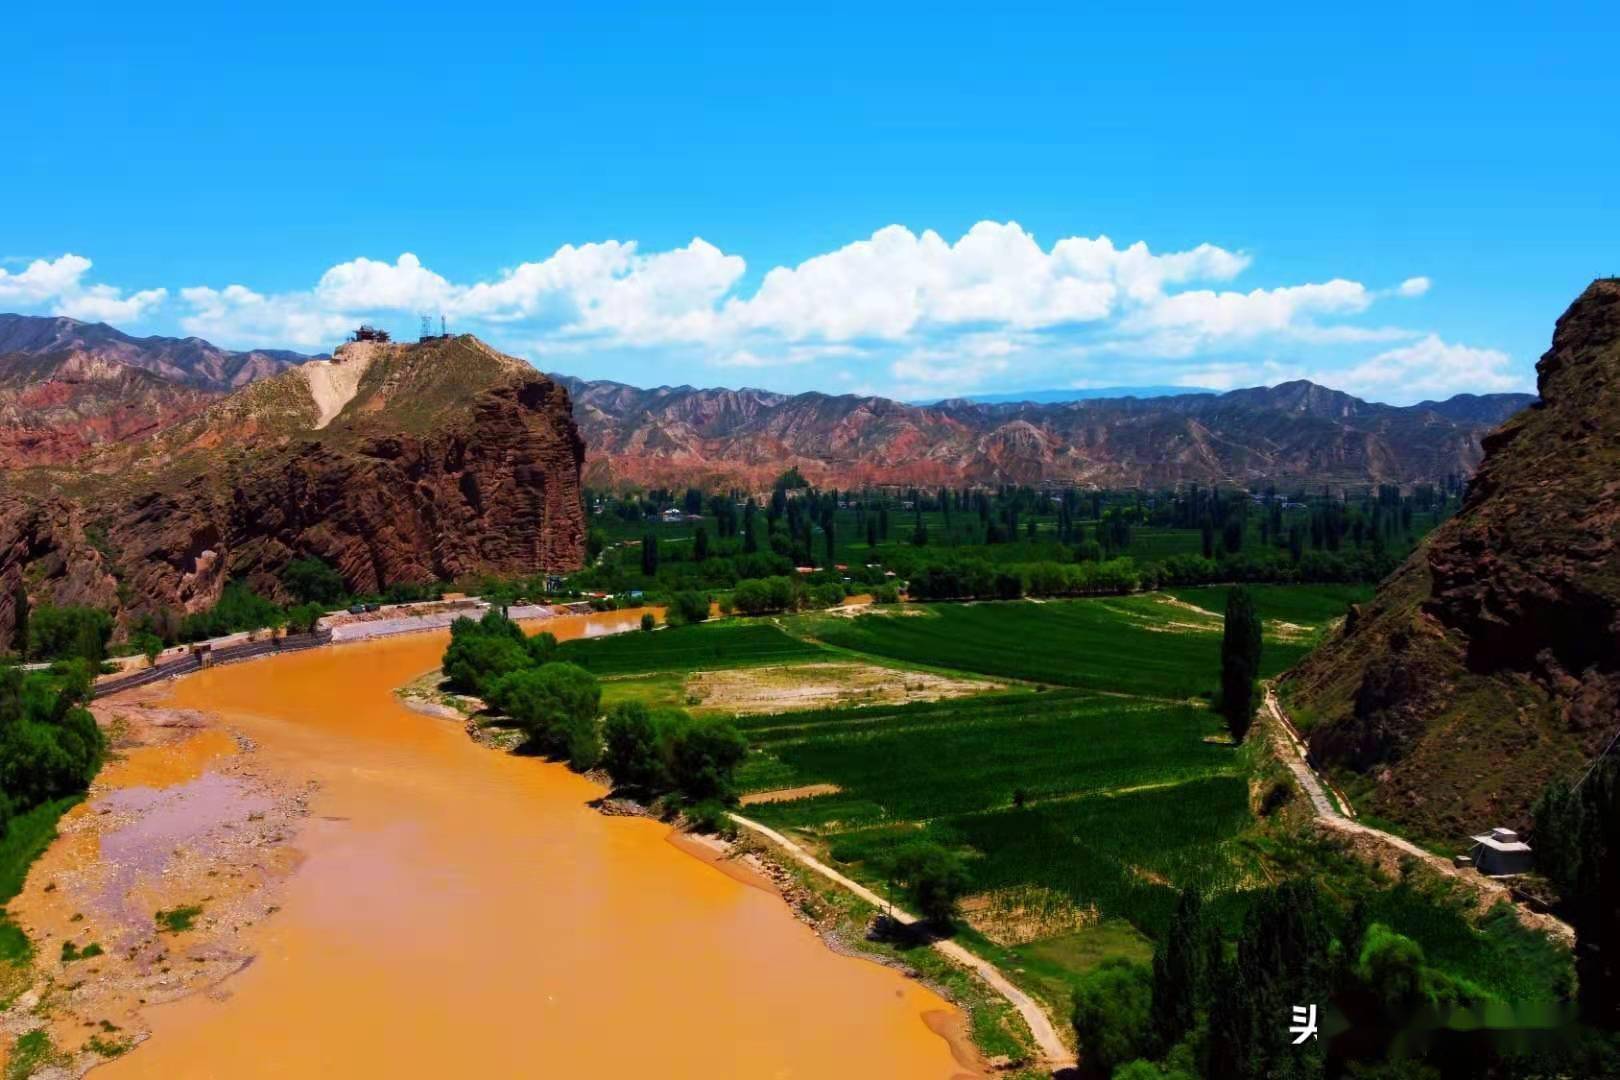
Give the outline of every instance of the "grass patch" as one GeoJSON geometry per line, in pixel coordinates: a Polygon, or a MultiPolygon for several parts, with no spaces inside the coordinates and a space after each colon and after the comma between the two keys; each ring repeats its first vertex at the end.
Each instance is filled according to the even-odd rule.
{"type": "Polygon", "coordinates": [[[15,1040],[5,1067],[5,1080],[23,1080],[48,1067],[68,1065],[69,1057],[55,1047],[46,1029],[40,1028],[22,1034],[15,1040]]]}
{"type": "Polygon", "coordinates": [[[69,940],[62,943],[60,958],[64,963],[88,959],[103,955],[104,949],[97,943],[93,942],[81,949],[69,940]]]}
{"type": "Polygon", "coordinates": [[[684,672],[703,667],[732,667],[750,664],[780,663],[825,657],[825,653],[814,644],[792,637],[771,623],[724,620],[661,630],[651,633],[634,632],[564,642],[557,650],[556,659],[574,663],[600,675],[609,675],[669,671],[684,672]]]}
{"type": "MultiPolygon", "coordinates": [[[[8,903],[20,892],[25,882],[28,868],[57,835],[56,826],[62,815],[81,800],[76,796],[42,804],[12,819],[0,843],[0,905],[8,903]]],[[[16,964],[26,963],[32,954],[32,946],[21,929],[12,923],[0,907],[0,961],[16,964]]]]}
{"type": "Polygon", "coordinates": [[[171,933],[180,933],[192,929],[198,916],[202,913],[203,908],[199,905],[188,905],[166,910],[160,910],[155,913],[154,920],[160,932],[171,933]]]}

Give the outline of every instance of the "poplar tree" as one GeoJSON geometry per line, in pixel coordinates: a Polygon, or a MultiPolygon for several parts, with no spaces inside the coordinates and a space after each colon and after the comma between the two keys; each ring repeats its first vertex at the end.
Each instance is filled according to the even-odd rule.
{"type": "Polygon", "coordinates": [[[1255,682],[1258,676],[1262,644],[1261,624],[1248,590],[1240,586],[1230,589],[1227,598],[1221,656],[1221,685],[1220,706],[1234,741],[1241,743],[1251,725],[1255,709],[1255,682]]]}

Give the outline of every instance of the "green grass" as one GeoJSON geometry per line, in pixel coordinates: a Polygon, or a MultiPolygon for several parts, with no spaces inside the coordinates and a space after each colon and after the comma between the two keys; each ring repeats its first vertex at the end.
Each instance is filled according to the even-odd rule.
{"type": "Polygon", "coordinates": [[[825,657],[825,652],[813,644],[792,637],[770,623],[735,620],[723,620],[644,633],[639,631],[562,643],[555,659],[576,663],[600,675],[676,671],[798,661],[825,657]]]}
{"type": "Polygon", "coordinates": [[[155,913],[154,920],[161,932],[170,933],[180,933],[194,928],[196,918],[202,913],[203,908],[199,905],[187,905],[165,910],[160,910],[155,913]]]}
{"type": "Polygon", "coordinates": [[[13,1044],[10,1056],[6,1063],[5,1080],[23,1080],[48,1067],[65,1066],[69,1058],[54,1046],[47,1031],[43,1027],[21,1034],[13,1044]]]}
{"type": "MultiPolygon", "coordinates": [[[[1218,679],[1220,642],[1219,623],[1145,596],[1061,601],[923,605],[905,610],[922,614],[871,613],[853,618],[820,618],[799,622],[805,632],[833,646],[904,662],[1097,690],[1178,699],[1208,693],[1218,679]],[[1205,625],[1202,631],[1178,624],[1205,625]]],[[[1304,643],[1268,640],[1262,660],[1263,674],[1271,675],[1293,664],[1306,650],[1304,643]]]]}
{"type": "MultiPolygon", "coordinates": [[[[1302,625],[1317,626],[1343,616],[1350,604],[1368,602],[1374,593],[1374,586],[1358,584],[1327,584],[1302,586],[1261,584],[1247,586],[1262,619],[1283,621],[1302,625]]],[[[1229,587],[1225,586],[1167,588],[1165,592],[1179,599],[1219,614],[1224,612],[1229,587]]]]}
{"type": "Polygon", "coordinates": [[[88,959],[103,955],[104,951],[100,944],[93,942],[82,949],[78,948],[72,941],[64,941],[62,944],[60,958],[65,963],[88,959]]]}
{"type": "MultiPolygon", "coordinates": [[[[61,816],[79,801],[79,797],[71,797],[40,805],[12,819],[0,845],[0,906],[11,901],[22,889],[29,867],[56,836],[56,826],[61,816]]],[[[32,948],[25,934],[5,916],[0,907],[0,960],[15,963],[24,962],[32,955],[32,948]]]]}

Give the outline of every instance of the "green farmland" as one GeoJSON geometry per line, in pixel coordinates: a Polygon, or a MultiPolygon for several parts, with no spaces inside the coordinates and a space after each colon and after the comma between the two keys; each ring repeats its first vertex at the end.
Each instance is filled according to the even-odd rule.
{"type": "Polygon", "coordinates": [[[724,621],[663,629],[651,634],[634,633],[565,642],[558,647],[557,659],[575,663],[599,675],[634,674],[787,662],[825,657],[825,652],[814,644],[796,638],[767,623],[724,621]]]}
{"type": "MultiPolygon", "coordinates": [[[[1482,918],[1444,884],[1394,884],[1292,825],[1305,810],[1257,813],[1261,795],[1279,780],[1261,738],[1235,747],[1208,700],[1217,682],[1225,588],[1183,588],[1156,593],[1090,599],[899,605],[858,615],[809,613],[750,623],[733,620],[569,644],[565,655],[600,672],[630,676],[608,682],[609,694],[668,704],[680,700],[682,671],[818,660],[868,661],[893,668],[995,677],[1013,686],[975,696],[735,717],[752,750],[736,777],[747,816],[789,833],[847,874],[882,892],[898,851],[922,837],[962,856],[970,882],[955,934],[1065,1017],[1075,988],[1097,964],[1114,957],[1143,963],[1167,927],[1181,889],[1196,889],[1227,937],[1236,934],[1256,890],[1305,874],[1344,911],[1359,904],[1373,917],[1418,941],[1441,970],[1504,1000],[1552,1002],[1569,979],[1568,954],[1509,918],[1482,918]],[[818,794],[793,798],[792,790],[814,786],[818,794]]],[[[1297,661],[1367,588],[1358,585],[1254,586],[1250,589],[1265,629],[1261,671],[1274,675],[1297,661]]]]}
{"type": "MultiPolygon", "coordinates": [[[[927,605],[904,609],[909,614],[876,613],[852,619],[811,617],[804,632],[834,647],[900,661],[1051,684],[1163,698],[1184,699],[1210,691],[1219,664],[1220,616],[1176,607],[1156,595],[1066,601],[927,605]]],[[[1307,652],[1308,644],[1298,633],[1267,638],[1263,655],[1263,672],[1270,676],[1288,667],[1307,652]]],[[[1224,604],[1224,590],[1203,590],[1201,598],[1219,596],[1224,604]]]]}

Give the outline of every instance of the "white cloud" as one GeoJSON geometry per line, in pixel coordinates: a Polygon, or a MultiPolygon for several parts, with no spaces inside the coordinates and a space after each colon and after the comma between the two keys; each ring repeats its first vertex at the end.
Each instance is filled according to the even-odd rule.
{"type": "MultiPolygon", "coordinates": [[[[766,268],[756,287],[746,288],[747,262],[700,238],[664,251],[645,251],[634,241],[612,239],[561,246],[547,256],[472,280],[455,282],[407,251],[390,260],[359,257],[330,266],[305,289],[269,294],[243,284],[180,289],[179,327],[229,346],[268,345],[329,349],[362,319],[410,333],[419,313],[445,313],[453,329],[479,332],[503,347],[569,370],[598,365],[760,370],[809,368],[821,382],[888,380],[895,394],[952,393],[1014,379],[1021,385],[1067,385],[1078,378],[1104,385],[1149,381],[1226,388],[1321,371],[1329,383],[1380,394],[1474,378],[1487,390],[1522,383],[1503,354],[1444,343],[1421,329],[1372,323],[1366,316],[1378,304],[1425,295],[1431,280],[1419,275],[1377,290],[1343,276],[1241,289],[1226,284],[1251,270],[1250,255],[1205,242],[1181,251],[1156,252],[1140,241],[1121,247],[1106,235],[1060,237],[1044,244],[1016,222],[981,221],[952,242],[937,232],[894,225],[796,263],[766,268]],[[1288,366],[1246,357],[1291,356],[1288,366]],[[1362,359],[1375,341],[1388,351],[1362,359]]],[[[166,301],[162,287],[130,292],[89,282],[90,260],[70,254],[0,273],[0,301],[114,322],[137,319],[166,301]]]]}
{"type": "Polygon", "coordinates": [[[1314,376],[1317,380],[1362,397],[1402,404],[1429,398],[1443,398],[1459,393],[1485,393],[1529,390],[1528,379],[1510,370],[1511,357],[1498,350],[1448,343],[1432,333],[1412,344],[1388,350],[1351,367],[1314,376]]]}
{"type": "Polygon", "coordinates": [[[1240,362],[1216,362],[1185,370],[1171,378],[1170,385],[1223,391],[1260,385],[1273,385],[1306,377],[1302,370],[1294,366],[1269,360],[1258,363],[1240,362]]]}
{"type": "Polygon", "coordinates": [[[168,294],[164,288],[147,289],[126,295],[115,287],[104,284],[87,284],[84,280],[93,264],[86,258],[69,252],[53,260],[35,259],[20,272],[12,273],[0,268],[0,303],[29,308],[43,308],[53,313],[91,321],[133,321],[148,310],[161,304],[168,294]]]}
{"type": "Polygon", "coordinates": [[[302,297],[265,296],[237,283],[220,290],[207,287],[189,287],[181,290],[180,296],[193,310],[179,321],[185,332],[210,338],[219,343],[237,346],[241,345],[308,347],[330,347],[353,327],[353,319],[344,314],[320,311],[304,303],[302,297]]]}

